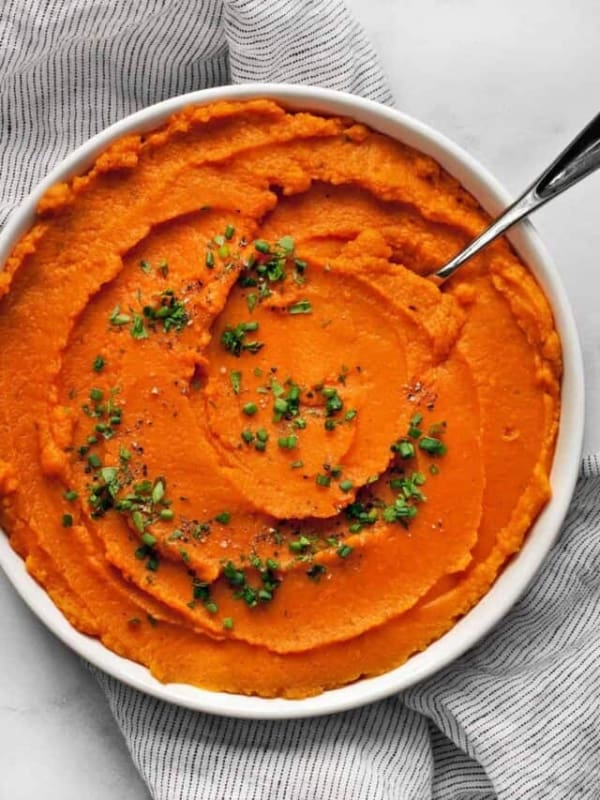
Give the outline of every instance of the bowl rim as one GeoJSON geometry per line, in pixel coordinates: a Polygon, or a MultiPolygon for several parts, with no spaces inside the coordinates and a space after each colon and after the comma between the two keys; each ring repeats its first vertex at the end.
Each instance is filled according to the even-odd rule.
{"type": "MultiPolygon", "coordinates": [[[[27,573],[23,560],[11,549],[7,535],[0,529],[0,565],[17,592],[43,624],[76,653],[113,677],[149,695],[186,708],[224,716],[253,719],[291,719],[341,712],[379,700],[420,682],[456,660],[484,636],[501,620],[530,583],[557,537],[573,493],[580,466],[584,424],[584,375],[580,343],[569,300],[552,260],[530,222],[526,221],[512,230],[507,237],[541,285],[551,305],[563,350],[562,402],[558,435],[551,473],[553,497],[533,525],[520,552],[508,563],[486,595],[443,636],[400,666],[384,674],[368,678],[303,699],[264,698],[216,692],[182,684],[162,684],[144,667],[112,652],[99,641],[74,629],[38,583],[27,573]]],[[[294,84],[260,83],[214,87],[179,95],[140,110],[107,127],[82,144],[56,165],[12,213],[0,234],[0,269],[16,242],[33,223],[37,202],[50,186],[84,172],[112,140],[133,132],[146,132],[160,126],[172,113],[190,105],[202,105],[219,100],[244,100],[269,97],[291,108],[352,117],[433,157],[471,193],[489,213],[496,214],[513,199],[492,174],[462,148],[430,126],[402,112],[368,99],[335,90],[294,84]]]]}

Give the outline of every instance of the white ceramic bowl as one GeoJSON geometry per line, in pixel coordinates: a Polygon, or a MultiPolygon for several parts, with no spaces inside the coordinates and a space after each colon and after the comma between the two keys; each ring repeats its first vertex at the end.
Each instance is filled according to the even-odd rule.
{"type": "MultiPolygon", "coordinates": [[[[501,619],[523,592],[543,561],[556,538],[571,498],[579,467],[584,423],[584,386],[581,353],[573,316],[562,284],[545,248],[529,223],[522,224],[509,235],[512,244],[539,281],[552,306],[563,349],[564,365],[560,427],[551,477],[553,497],[529,533],[524,546],[477,605],[444,636],[397,668],[380,676],[367,679],[302,700],[266,699],[212,692],[181,684],[161,684],[146,668],[112,653],[97,640],[79,633],[66,620],[41,587],[28,574],[21,559],[12,550],[5,535],[0,532],[0,564],[23,599],[52,632],[83,658],[129,685],[164,700],[201,711],[246,718],[291,718],[338,712],[383,698],[410,686],[440,670],[471,647],[501,619]]],[[[433,157],[480,201],[481,205],[494,216],[512,200],[497,180],[461,148],[427,126],[395,110],[349,94],[309,87],[277,84],[252,84],[204,90],[175,97],[137,112],[94,136],[59,164],[13,214],[0,237],[0,265],[4,262],[19,237],[32,225],[38,200],[50,186],[84,172],[113,140],[128,133],[148,131],[161,125],[171,114],[190,104],[203,104],[221,99],[275,98],[290,107],[350,116],[433,157]]]]}

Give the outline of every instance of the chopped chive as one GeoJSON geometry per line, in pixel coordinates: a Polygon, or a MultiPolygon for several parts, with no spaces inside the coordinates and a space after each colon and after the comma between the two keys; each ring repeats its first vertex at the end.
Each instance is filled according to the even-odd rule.
{"type": "Polygon", "coordinates": [[[291,552],[302,552],[307,549],[311,544],[311,540],[307,537],[302,535],[287,544],[291,552]]]}
{"type": "Polygon", "coordinates": [[[316,475],[315,481],[317,485],[325,487],[329,487],[331,483],[331,477],[320,473],[316,475]]]}
{"type": "Polygon", "coordinates": [[[105,467],[100,469],[100,475],[103,481],[107,484],[112,483],[117,477],[118,473],[118,469],[114,467],[105,467]]]}
{"type": "Polygon", "coordinates": [[[148,261],[144,260],[141,260],[139,265],[141,269],[145,274],[149,274],[150,273],[152,269],[151,265],[148,261]]]}
{"type": "Polygon", "coordinates": [[[263,428],[257,429],[256,436],[258,440],[258,441],[267,443],[269,436],[268,432],[263,428]]]}
{"type": "Polygon", "coordinates": [[[429,471],[432,475],[436,475],[439,474],[439,468],[435,463],[431,463],[429,467],[429,471]]]}
{"type": "Polygon", "coordinates": [[[285,235],[276,242],[280,249],[284,251],[287,255],[291,255],[294,251],[295,245],[294,239],[289,235],[285,235]]]}
{"type": "Polygon", "coordinates": [[[261,253],[266,254],[270,253],[270,247],[268,243],[264,240],[256,240],[254,244],[256,250],[261,253]]]}
{"type": "Polygon", "coordinates": [[[337,550],[336,552],[339,557],[345,559],[353,552],[353,547],[346,544],[342,544],[337,550]]]}
{"type": "Polygon", "coordinates": [[[301,468],[304,466],[304,462],[301,460],[297,460],[292,462],[291,461],[290,468],[295,469],[301,468]]]}
{"type": "Polygon", "coordinates": [[[218,612],[218,608],[217,604],[212,601],[210,601],[205,603],[205,607],[208,612],[212,614],[216,614],[218,612]]]}
{"type": "Polygon", "coordinates": [[[125,325],[130,322],[130,316],[126,314],[120,312],[120,306],[116,305],[111,312],[109,316],[109,323],[115,326],[121,326],[125,325]]]}
{"type": "Polygon", "coordinates": [[[350,409],[345,413],[344,417],[345,421],[350,421],[354,419],[357,415],[357,410],[355,409],[350,409]]]}
{"type": "Polygon", "coordinates": [[[93,453],[88,456],[88,462],[89,466],[96,469],[101,467],[101,460],[97,454],[93,453]]]}
{"type": "Polygon", "coordinates": [[[273,405],[274,411],[278,414],[285,414],[288,409],[288,402],[284,399],[280,397],[276,397],[273,405]]]}
{"type": "Polygon", "coordinates": [[[404,440],[400,440],[391,446],[391,450],[399,455],[403,459],[405,460],[413,458],[415,455],[415,449],[414,445],[410,442],[404,440]]]}
{"type": "Polygon", "coordinates": [[[165,489],[164,482],[159,478],[155,483],[152,490],[152,502],[155,504],[159,503],[163,498],[165,493],[165,489]]]}
{"type": "Polygon", "coordinates": [[[252,416],[256,414],[258,410],[256,403],[252,402],[247,402],[242,408],[243,413],[248,416],[252,416]]]}
{"type": "Polygon", "coordinates": [[[63,496],[67,501],[71,502],[77,499],[78,498],[78,494],[76,491],[72,490],[68,490],[63,493],[63,496]]]}
{"type": "Polygon", "coordinates": [[[297,445],[298,437],[294,435],[288,435],[290,436],[278,438],[278,446],[283,449],[294,449],[297,445]]]}
{"type": "Polygon", "coordinates": [[[240,393],[241,385],[242,371],[230,371],[230,379],[234,394],[238,395],[240,393]]]}
{"type": "Polygon", "coordinates": [[[312,306],[309,300],[301,300],[294,304],[288,308],[288,312],[293,315],[308,314],[312,312],[312,306]]]}
{"type": "Polygon", "coordinates": [[[234,625],[233,619],[230,617],[224,617],[222,621],[222,625],[225,630],[232,630],[234,625]]]}
{"type": "Polygon", "coordinates": [[[160,519],[164,521],[171,521],[174,517],[174,512],[170,509],[165,508],[160,510],[159,515],[160,519]]]}
{"type": "Polygon", "coordinates": [[[98,373],[102,371],[106,363],[104,358],[99,354],[94,360],[92,366],[93,370],[98,373]]]}
{"type": "Polygon", "coordinates": [[[229,523],[231,518],[230,512],[224,511],[216,515],[214,519],[221,524],[225,525],[229,523]]]}
{"type": "Polygon", "coordinates": [[[256,306],[258,301],[258,296],[254,293],[249,293],[246,299],[247,306],[250,312],[252,312],[256,306]]]}
{"type": "Polygon", "coordinates": [[[142,514],[139,510],[134,510],[131,516],[132,521],[135,527],[140,533],[144,533],[145,527],[145,523],[144,518],[142,514]]]}
{"type": "Polygon", "coordinates": [[[259,327],[257,322],[249,322],[245,323],[241,323],[234,327],[228,326],[222,332],[220,341],[224,348],[238,358],[245,351],[255,354],[263,347],[263,343],[255,341],[245,342],[246,333],[252,331],[256,331],[259,327]]]}
{"type": "Polygon", "coordinates": [[[218,255],[223,259],[229,257],[230,253],[229,247],[227,245],[223,245],[218,248],[218,255]]]}
{"type": "Polygon", "coordinates": [[[234,226],[230,224],[229,223],[226,227],[224,234],[227,240],[231,240],[234,236],[235,230],[234,226]]]}
{"type": "Polygon", "coordinates": [[[208,250],[206,251],[205,260],[205,264],[207,268],[212,269],[214,266],[214,255],[212,250],[208,250]]]}
{"type": "Polygon", "coordinates": [[[104,395],[102,390],[97,388],[92,388],[89,395],[90,399],[95,402],[99,402],[103,400],[104,395]]]}
{"type": "Polygon", "coordinates": [[[146,532],[141,535],[141,540],[145,545],[149,547],[153,547],[157,542],[157,538],[150,533],[146,532]]]}
{"type": "Polygon", "coordinates": [[[423,437],[419,442],[420,449],[432,456],[443,456],[447,451],[447,447],[440,439],[433,437],[423,437]]]}
{"type": "Polygon", "coordinates": [[[245,429],[244,431],[243,429],[241,436],[244,441],[249,444],[254,440],[254,436],[253,432],[249,429],[245,429]]]}
{"type": "Polygon", "coordinates": [[[354,485],[352,481],[350,480],[344,480],[339,483],[339,488],[344,492],[348,492],[352,489],[354,485]]]}
{"type": "Polygon", "coordinates": [[[67,513],[62,515],[62,526],[66,528],[68,527],[72,527],[73,523],[73,516],[67,513]]]}

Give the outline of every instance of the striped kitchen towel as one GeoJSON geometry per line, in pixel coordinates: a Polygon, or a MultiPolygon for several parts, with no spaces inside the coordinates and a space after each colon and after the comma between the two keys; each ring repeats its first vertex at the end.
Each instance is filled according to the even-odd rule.
{"type": "MultiPolygon", "coordinates": [[[[352,712],[310,720],[260,722],[223,719],[180,709],[143,695],[95,670],[136,764],[155,800],[381,800],[596,799],[600,794],[600,459],[587,458],[563,534],[527,595],[487,639],[446,670],[403,695],[352,712]]],[[[95,132],[132,111],[176,94],[229,82],[281,81],[313,84],[347,90],[390,104],[391,97],[370,45],[341,0],[142,0],[127,3],[108,0],[2,0],[0,11],[0,222],[57,161],[95,132]]]]}

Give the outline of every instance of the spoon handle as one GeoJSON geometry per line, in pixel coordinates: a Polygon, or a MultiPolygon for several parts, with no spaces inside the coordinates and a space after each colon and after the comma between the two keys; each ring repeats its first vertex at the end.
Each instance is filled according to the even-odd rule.
{"type": "Polygon", "coordinates": [[[467,260],[521,219],[570,187],[600,167],[600,114],[598,114],[561,153],[556,159],[516,201],[506,209],[504,213],[448,263],[433,274],[435,277],[443,281],[451,275],[467,260]]]}

